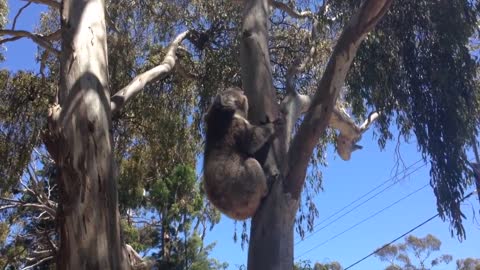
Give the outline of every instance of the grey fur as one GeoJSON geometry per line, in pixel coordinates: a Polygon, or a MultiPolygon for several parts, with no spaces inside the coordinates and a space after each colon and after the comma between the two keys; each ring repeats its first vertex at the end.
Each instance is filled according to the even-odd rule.
{"type": "Polygon", "coordinates": [[[207,195],[212,204],[225,214],[233,219],[242,220],[253,216],[268,190],[265,176],[262,167],[254,157],[255,153],[272,138],[276,130],[274,122],[258,126],[250,124],[246,119],[248,108],[248,101],[242,90],[238,88],[229,88],[217,95],[206,116],[207,129],[206,134],[206,144],[204,158],[204,184],[207,195]]]}

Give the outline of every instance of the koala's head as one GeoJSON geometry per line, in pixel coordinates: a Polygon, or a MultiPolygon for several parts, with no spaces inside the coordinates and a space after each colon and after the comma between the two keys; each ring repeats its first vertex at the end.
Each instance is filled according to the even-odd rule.
{"type": "Polygon", "coordinates": [[[220,106],[222,110],[229,111],[236,113],[245,118],[247,117],[248,109],[248,100],[244,93],[240,88],[236,87],[231,87],[218,94],[214,102],[218,106],[220,106]]]}

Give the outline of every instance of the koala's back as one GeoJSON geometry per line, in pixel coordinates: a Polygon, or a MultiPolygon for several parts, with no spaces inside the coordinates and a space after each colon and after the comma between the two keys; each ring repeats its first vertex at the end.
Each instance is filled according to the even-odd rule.
{"type": "Polygon", "coordinates": [[[249,157],[245,150],[241,148],[241,144],[239,140],[243,139],[247,125],[244,119],[238,118],[231,115],[226,115],[220,111],[212,111],[207,123],[207,137],[204,161],[204,182],[207,195],[211,202],[224,213],[234,219],[246,219],[254,214],[267,190],[266,181],[263,171],[259,163],[253,157],[249,157]]]}

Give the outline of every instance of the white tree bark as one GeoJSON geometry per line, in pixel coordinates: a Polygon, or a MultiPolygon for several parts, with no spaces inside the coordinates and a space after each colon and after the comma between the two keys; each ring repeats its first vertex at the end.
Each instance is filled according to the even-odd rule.
{"type": "Polygon", "coordinates": [[[184,31],[178,35],[171,43],[164,59],[161,64],[141,74],[136,76],[129,84],[119,91],[111,98],[111,106],[112,114],[114,115],[131,99],[141,92],[145,86],[147,84],[154,81],[159,79],[171,72],[174,67],[176,63],[176,52],[181,42],[186,38],[190,31],[184,31]]]}
{"type": "Polygon", "coordinates": [[[360,44],[368,33],[374,27],[387,11],[393,0],[367,0],[362,3],[359,9],[345,27],[337,43],[313,98],[312,103],[297,133],[292,142],[288,155],[289,162],[287,172],[287,188],[294,198],[299,198],[305,178],[307,168],[312,152],[320,137],[324,132],[329,123],[341,88],[344,84],[346,75],[360,44]]]}
{"type": "Polygon", "coordinates": [[[129,269],[123,255],[121,243],[117,193],[117,178],[113,158],[111,126],[110,93],[108,87],[108,69],[105,18],[104,12],[105,4],[104,0],[64,0],[61,13],[62,41],[60,84],[57,104],[50,109],[49,130],[46,142],[47,147],[59,168],[58,182],[60,190],[60,199],[57,215],[57,220],[60,232],[60,245],[57,255],[57,269],[129,269]]]}

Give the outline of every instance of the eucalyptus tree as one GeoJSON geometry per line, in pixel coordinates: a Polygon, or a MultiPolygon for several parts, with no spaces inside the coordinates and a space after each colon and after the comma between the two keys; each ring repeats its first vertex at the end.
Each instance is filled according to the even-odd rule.
{"type": "Polygon", "coordinates": [[[444,264],[448,264],[453,260],[452,256],[448,254],[444,254],[434,258],[431,258],[432,254],[439,251],[441,247],[441,241],[433,235],[429,234],[422,238],[411,235],[407,236],[404,243],[387,245],[379,249],[375,252],[375,256],[379,258],[381,261],[385,261],[391,264],[384,269],[417,269],[421,270],[430,269],[444,264]]]}
{"type": "Polygon", "coordinates": [[[48,5],[57,21],[46,21],[49,30],[37,34],[13,29],[0,31],[3,43],[27,37],[40,46],[40,77],[48,78],[52,100],[48,113],[48,124],[36,146],[44,144],[58,169],[59,203],[55,210],[59,231],[59,248],[55,251],[58,269],[122,269],[148,266],[130,245],[123,245],[120,234],[120,216],[130,208],[142,206],[142,195],[162,188],[160,183],[180,166],[194,163],[200,147],[202,114],[208,105],[208,99],[224,86],[239,85],[245,90],[250,103],[249,120],[257,124],[285,117],[285,129],[256,158],[261,161],[270,183],[270,191],[252,220],[249,238],[248,269],[291,269],[293,265],[293,232],[295,223],[312,228],[316,214],[311,192],[320,190],[320,166],[325,163],[325,144],[334,142],[341,159],[353,158],[362,134],[375,121],[380,147],[393,137],[389,127],[397,124],[399,135],[407,138],[413,134],[425,159],[431,162],[431,184],[437,198],[437,207],[442,217],[449,219],[460,237],[464,237],[460,201],[471,180],[466,153],[477,133],[479,92],[475,84],[476,64],[467,47],[477,24],[477,1],[436,1],[351,0],[314,2],[298,0],[286,3],[274,0],[216,1],[139,1],[65,0],[61,3],[54,0],[37,1],[48,5]],[[124,209],[118,206],[118,179],[127,192],[124,209]]]}

